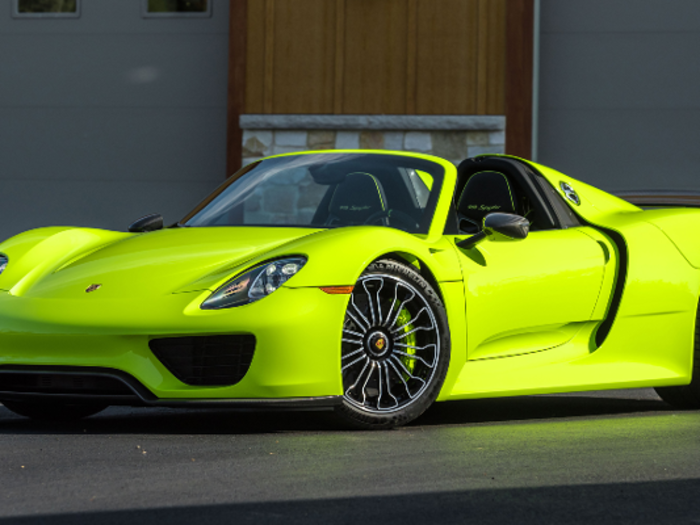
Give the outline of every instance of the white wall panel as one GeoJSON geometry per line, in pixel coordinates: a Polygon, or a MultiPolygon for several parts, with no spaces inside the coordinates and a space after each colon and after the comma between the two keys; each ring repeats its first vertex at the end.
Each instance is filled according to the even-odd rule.
{"type": "Polygon", "coordinates": [[[697,168],[700,152],[700,73],[696,58],[700,55],[700,0],[542,0],[539,135],[539,161],[608,190],[655,189],[680,189],[700,191],[700,173],[697,168]]]}
{"type": "Polygon", "coordinates": [[[171,223],[180,218],[225,177],[229,3],[225,0],[213,0],[212,18],[142,18],[140,0],[83,0],[80,19],[12,19],[10,0],[0,0],[0,199],[0,240],[28,228],[44,225],[66,224],[124,229],[133,219],[150,212],[162,212],[171,223]]]}

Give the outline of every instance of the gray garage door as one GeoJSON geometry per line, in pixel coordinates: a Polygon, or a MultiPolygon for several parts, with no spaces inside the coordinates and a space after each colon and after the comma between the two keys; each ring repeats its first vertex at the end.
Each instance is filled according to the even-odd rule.
{"type": "Polygon", "coordinates": [[[20,231],[44,225],[83,225],[123,229],[134,219],[149,212],[162,212],[167,221],[177,221],[205,194],[223,180],[225,172],[228,39],[228,0],[214,0],[210,16],[144,17],[142,0],[82,0],[78,18],[13,18],[11,9],[18,0],[0,0],[0,193],[0,240],[20,231]]]}
{"type": "Polygon", "coordinates": [[[608,190],[655,189],[679,189],[700,191],[700,0],[542,0],[541,23],[541,48],[539,158],[541,162],[608,190]]]}

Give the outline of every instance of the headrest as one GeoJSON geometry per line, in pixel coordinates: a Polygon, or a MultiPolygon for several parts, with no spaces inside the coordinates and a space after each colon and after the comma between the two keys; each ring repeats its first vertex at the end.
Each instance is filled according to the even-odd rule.
{"type": "Polygon", "coordinates": [[[458,210],[461,215],[481,226],[483,218],[489,213],[496,212],[520,214],[518,203],[509,180],[503,173],[492,171],[483,171],[476,173],[470,177],[461,194],[458,203],[458,210]]]}
{"type": "Polygon", "coordinates": [[[343,181],[339,183],[334,192],[329,205],[329,214],[344,224],[364,224],[367,219],[374,214],[386,210],[386,200],[381,183],[372,174],[361,172],[355,172],[347,175],[343,181]]]}

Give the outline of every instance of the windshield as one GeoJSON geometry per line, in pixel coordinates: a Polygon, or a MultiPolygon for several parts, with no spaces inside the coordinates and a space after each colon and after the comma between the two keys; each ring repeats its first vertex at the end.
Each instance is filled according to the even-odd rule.
{"type": "Polygon", "coordinates": [[[440,191],[444,169],[440,164],[425,159],[400,155],[357,153],[325,153],[275,157],[246,166],[229,179],[180,223],[185,226],[278,226],[328,228],[358,225],[380,225],[397,228],[412,233],[427,233],[440,191]]]}

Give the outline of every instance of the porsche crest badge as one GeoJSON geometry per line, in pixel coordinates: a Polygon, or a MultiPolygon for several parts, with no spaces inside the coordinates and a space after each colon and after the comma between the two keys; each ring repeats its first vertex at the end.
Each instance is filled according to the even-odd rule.
{"type": "Polygon", "coordinates": [[[569,184],[562,181],[560,183],[560,187],[566,198],[577,206],[581,204],[581,200],[576,192],[569,184]]]}

